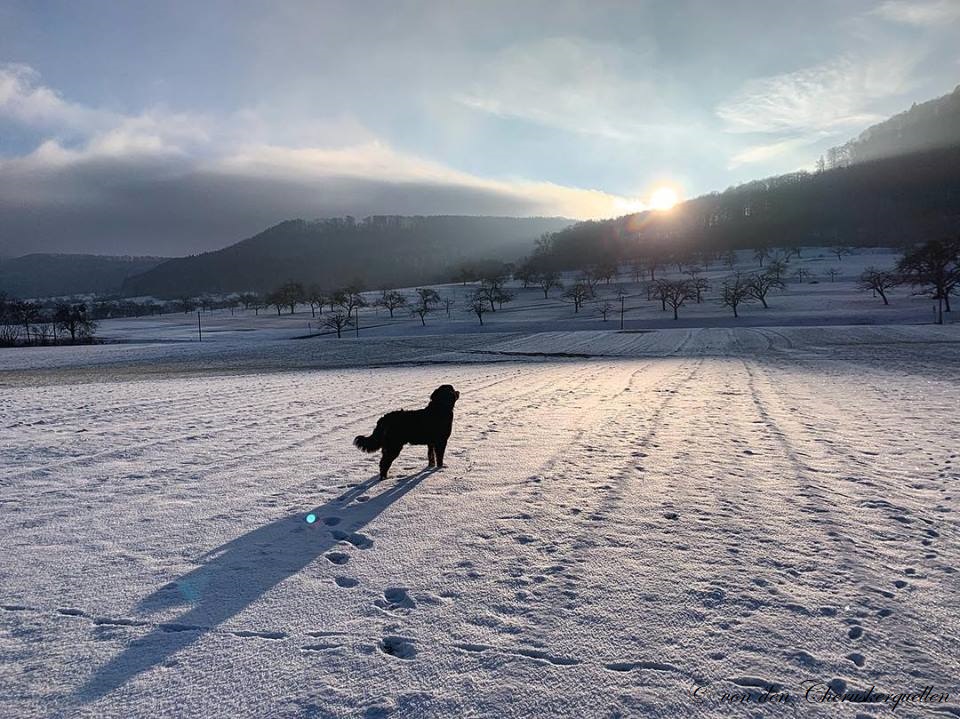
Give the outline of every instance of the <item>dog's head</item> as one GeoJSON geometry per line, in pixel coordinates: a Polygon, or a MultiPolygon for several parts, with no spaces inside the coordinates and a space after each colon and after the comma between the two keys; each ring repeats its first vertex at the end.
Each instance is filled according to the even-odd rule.
{"type": "Polygon", "coordinates": [[[452,385],[447,384],[439,386],[431,395],[430,400],[431,402],[452,408],[458,399],[460,395],[459,391],[456,391],[452,385]]]}

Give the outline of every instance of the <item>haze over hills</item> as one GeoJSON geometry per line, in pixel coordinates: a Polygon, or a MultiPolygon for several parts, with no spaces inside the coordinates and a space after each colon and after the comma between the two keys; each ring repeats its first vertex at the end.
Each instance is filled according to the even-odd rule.
{"type": "Polygon", "coordinates": [[[11,259],[0,259],[0,291],[12,296],[27,297],[51,296],[94,293],[99,294],[109,294],[118,292],[126,278],[150,270],[167,259],[160,257],[138,257],[77,254],[49,254],[35,253],[11,259]]]}
{"type": "Polygon", "coordinates": [[[288,280],[334,287],[356,279],[371,287],[402,285],[445,280],[459,263],[488,259],[511,260],[524,256],[538,236],[570,225],[572,221],[564,218],[525,218],[446,216],[418,217],[376,216],[357,221],[350,217],[311,221],[293,220],[280,223],[255,236],[215,252],[170,260],[142,274],[125,280],[123,290],[128,295],[153,295],[161,297],[254,290],[267,291],[288,280]]]}

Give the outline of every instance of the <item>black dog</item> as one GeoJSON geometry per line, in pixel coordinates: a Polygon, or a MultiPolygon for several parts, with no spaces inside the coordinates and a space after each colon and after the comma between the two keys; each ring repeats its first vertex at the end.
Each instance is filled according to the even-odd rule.
{"type": "Polygon", "coordinates": [[[382,449],[380,464],[380,478],[385,479],[390,466],[400,453],[405,444],[428,445],[428,465],[442,468],[445,449],[452,430],[453,408],[460,395],[451,384],[439,386],[431,395],[429,405],[423,409],[410,411],[402,410],[388,413],[379,419],[373,432],[369,437],[359,435],[354,440],[354,445],[364,452],[372,453],[382,449]]]}

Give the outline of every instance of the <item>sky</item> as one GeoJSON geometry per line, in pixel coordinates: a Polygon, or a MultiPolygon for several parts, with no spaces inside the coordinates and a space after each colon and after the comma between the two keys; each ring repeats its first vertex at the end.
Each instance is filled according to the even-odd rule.
{"type": "Polygon", "coordinates": [[[604,218],[645,209],[659,187],[688,198],[750,180],[812,166],[821,153],[894,113],[951,91],[960,81],[960,0],[751,0],[591,1],[487,0],[322,2],[168,1],[163,3],[23,0],[0,0],[0,257],[41,251],[179,255],[217,249],[288,218],[383,214],[456,214],[604,218]]]}

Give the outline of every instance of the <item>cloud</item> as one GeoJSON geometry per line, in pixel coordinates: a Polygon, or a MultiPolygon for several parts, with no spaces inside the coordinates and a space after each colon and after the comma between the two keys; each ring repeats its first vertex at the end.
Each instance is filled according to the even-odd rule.
{"type": "Polygon", "coordinates": [[[593,189],[572,187],[518,177],[484,178],[396,149],[350,122],[335,121],[354,141],[344,144],[290,146],[269,141],[257,111],[249,109],[221,119],[154,109],[135,115],[104,112],[64,100],[58,93],[40,84],[38,74],[21,64],[0,70],[0,117],[46,133],[47,137],[33,151],[18,157],[0,158],[0,255],[40,250],[178,254],[213,249],[251,235],[269,225],[291,217],[316,217],[346,214],[454,214],[557,215],[578,218],[611,217],[644,208],[638,201],[593,189]]]}
{"type": "Polygon", "coordinates": [[[830,62],[785,74],[750,80],[731,98],[717,107],[716,114],[724,122],[726,131],[734,133],[797,133],[832,132],[857,128],[881,120],[884,116],[870,111],[871,102],[900,94],[910,87],[912,71],[917,63],[913,56],[890,53],[881,58],[869,59],[844,56],[830,62]]]}
{"type": "Polygon", "coordinates": [[[682,132],[683,128],[668,120],[664,112],[663,96],[666,90],[666,77],[654,78],[652,52],[589,42],[579,38],[555,37],[528,44],[514,45],[503,50],[491,61],[478,69],[478,78],[470,88],[455,95],[454,99],[462,105],[477,111],[503,118],[512,118],[580,134],[621,142],[649,139],[652,134],[682,132]]]}
{"type": "Polygon", "coordinates": [[[936,0],[932,2],[911,2],[907,0],[887,0],[873,10],[871,14],[888,21],[920,27],[935,27],[960,21],[960,3],[955,0],[936,0]]]}
{"type": "Polygon", "coordinates": [[[786,156],[810,145],[821,139],[822,135],[817,134],[812,136],[806,136],[757,145],[749,146],[731,157],[728,164],[728,169],[734,169],[749,164],[762,163],[786,156]]]}
{"type": "Polygon", "coordinates": [[[38,84],[39,74],[28,65],[11,63],[0,65],[0,115],[34,128],[47,130],[52,129],[59,130],[68,129],[88,132],[117,120],[116,116],[111,113],[96,110],[65,101],[56,91],[38,84]]]}

